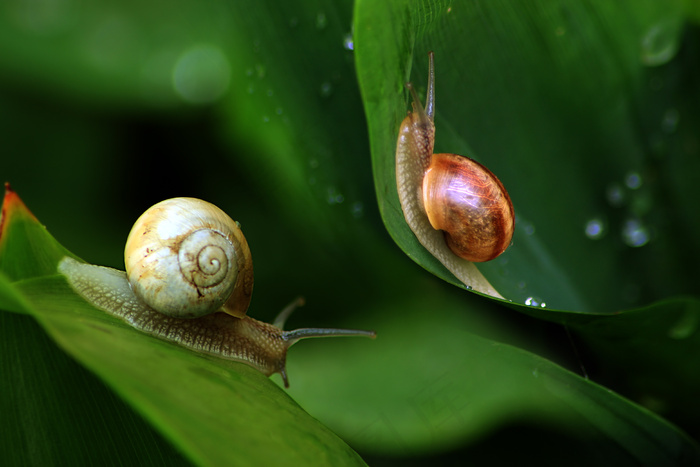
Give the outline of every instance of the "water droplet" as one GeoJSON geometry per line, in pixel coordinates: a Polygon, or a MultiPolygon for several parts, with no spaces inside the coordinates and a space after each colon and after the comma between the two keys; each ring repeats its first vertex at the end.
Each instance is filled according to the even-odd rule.
{"type": "Polygon", "coordinates": [[[641,60],[644,65],[649,66],[658,66],[667,62],[676,54],[678,47],[678,43],[679,29],[676,24],[668,21],[651,26],[641,39],[641,60]]]}
{"type": "Polygon", "coordinates": [[[648,228],[638,219],[631,218],[626,220],[623,226],[622,235],[623,240],[629,247],[641,247],[648,243],[650,239],[650,234],[648,228]]]}
{"type": "Polygon", "coordinates": [[[354,218],[358,219],[364,216],[364,207],[362,202],[358,201],[352,204],[351,208],[351,212],[354,218]]]}
{"type": "Polygon", "coordinates": [[[696,332],[700,320],[700,316],[698,313],[690,312],[686,312],[674,326],[669,330],[668,335],[670,338],[677,339],[686,339],[696,332]]]}
{"type": "Polygon", "coordinates": [[[535,228],[533,224],[529,223],[525,223],[523,226],[524,232],[526,235],[530,236],[534,234],[535,232],[535,228]]]}
{"type": "Polygon", "coordinates": [[[535,297],[528,297],[525,301],[525,305],[529,306],[545,308],[546,307],[546,303],[535,297]]]}
{"type": "Polygon", "coordinates": [[[473,287],[470,285],[465,285],[465,289],[469,291],[473,290],[473,287]]]}
{"type": "Polygon", "coordinates": [[[590,239],[595,240],[601,239],[605,235],[605,231],[604,224],[603,220],[599,218],[591,218],[586,224],[585,228],[585,232],[586,236],[590,239]]]}
{"type": "Polygon", "coordinates": [[[325,14],[326,13],[320,12],[317,14],[316,21],[316,28],[320,30],[326,28],[327,24],[327,18],[325,14]]]}
{"type": "Polygon", "coordinates": [[[618,207],[622,206],[625,202],[625,193],[623,189],[617,182],[612,182],[614,183],[609,184],[606,191],[606,196],[608,201],[610,205],[614,207],[618,207]]]}
{"type": "Polygon", "coordinates": [[[268,123],[270,120],[269,116],[265,115],[262,116],[262,120],[264,123],[268,123]]]}
{"type": "Polygon", "coordinates": [[[178,59],[172,71],[172,84],[175,91],[184,101],[195,104],[207,104],[215,101],[222,97],[228,89],[230,81],[230,68],[229,61],[219,47],[212,45],[198,45],[185,50],[178,59]]]}
{"type": "Polygon", "coordinates": [[[337,190],[334,186],[329,186],[327,189],[327,195],[326,199],[328,203],[332,205],[335,204],[340,204],[344,202],[344,196],[340,193],[337,190]]]}
{"type": "Polygon", "coordinates": [[[283,109],[281,107],[277,107],[275,110],[275,113],[278,115],[282,115],[283,113],[283,109]]]}
{"type": "Polygon", "coordinates": [[[674,132],[677,128],[680,118],[678,110],[671,108],[666,111],[663,116],[661,124],[662,129],[665,133],[669,134],[674,132]]]}
{"type": "Polygon", "coordinates": [[[352,32],[349,32],[344,36],[343,43],[344,48],[351,51],[354,50],[354,41],[352,32]]]}
{"type": "Polygon", "coordinates": [[[252,68],[248,68],[245,73],[247,77],[252,77],[254,73],[254,69],[252,68]]]}
{"type": "Polygon", "coordinates": [[[326,98],[330,96],[332,94],[333,90],[331,83],[327,82],[325,82],[321,84],[320,91],[321,96],[326,98]]]}
{"type": "Polygon", "coordinates": [[[635,190],[641,187],[642,183],[642,179],[638,172],[629,172],[625,178],[625,185],[630,189],[635,190]]]}
{"type": "Polygon", "coordinates": [[[253,94],[255,89],[253,84],[249,84],[247,88],[247,93],[249,94],[253,94]]]}
{"type": "Polygon", "coordinates": [[[274,91],[272,89],[268,89],[266,93],[267,98],[268,97],[272,97],[274,95],[274,91]]]}
{"type": "Polygon", "coordinates": [[[309,166],[313,169],[317,168],[319,167],[319,163],[318,159],[312,158],[313,159],[309,159],[309,166]]]}
{"type": "Polygon", "coordinates": [[[517,287],[520,289],[524,289],[526,286],[527,285],[525,281],[520,281],[519,283],[518,281],[517,287]]]}

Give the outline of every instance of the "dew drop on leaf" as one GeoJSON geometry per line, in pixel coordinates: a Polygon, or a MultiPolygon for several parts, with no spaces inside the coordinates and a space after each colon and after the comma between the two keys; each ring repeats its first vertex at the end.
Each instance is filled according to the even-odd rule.
{"type": "Polygon", "coordinates": [[[586,236],[590,239],[595,240],[601,239],[605,235],[605,231],[604,224],[603,220],[599,218],[591,218],[586,224],[585,228],[585,232],[586,236]]]}
{"type": "Polygon", "coordinates": [[[679,29],[675,23],[669,21],[665,21],[654,25],[649,28],[643,36],[641,40],[641,59],[643,64],[647,66],[659,66],[671,60],[678,50],[678,43],[679,29]]]}
{"type": "Polygon", "coordinates": [[[638,219],[634,218],[625,220],[622,231],[622,237],[625,244],[631,247],[640,247],[646,245],[650,239],[649,229],[638,219]]]}

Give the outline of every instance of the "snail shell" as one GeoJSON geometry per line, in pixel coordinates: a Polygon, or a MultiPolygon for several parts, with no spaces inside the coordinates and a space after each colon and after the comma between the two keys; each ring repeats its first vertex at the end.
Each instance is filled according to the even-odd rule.
{"type": "Polygon", "coordinates": [[[493,173],[481,164],[469,158],[454,154],[433,154],[430,165],[426,171],[423,181],[423,203],[429,221],[435,230],[443,230],[447,246],[458,256],[472,262],[483,262],[492,260],[504,252],[511,243],[514,227],[514,215],[511,201],[503,185],[493,173]]]}
{"type": "Polygon", "coordinates": [[[203,316],[223,308],[228,313],[238,317],[245,315],[252,296],[253,274],[251,252],[238,224],[219,208],[207,202],[193,198],[174,198],[158,203],[146,211],[135,223],[127,239],[125,250],[125,263],[128,280],[135,294],[149,306],[169,316],[187,318],[203,316]]]}
{"type": "Polygon", "coordinates": [[[493,173],[481,164],[464,156],[453,154],[433,154],[435,135],[434,117],[435,111],[434,85],[435,77],[433,55],[431,51],[429,65],[429,77],[425,110],[410,82],[406,85],[413,97],[413,109],[402,122],[397,142],[396,159],[396,176],[400,203],[407,223],[421,244],[461,281],[469,288],[499,298],[503,298],[472,263],[492,260],[505,251],[511,242],[514,230],[514,212],[511,200],[503,185],[493,173]]]}

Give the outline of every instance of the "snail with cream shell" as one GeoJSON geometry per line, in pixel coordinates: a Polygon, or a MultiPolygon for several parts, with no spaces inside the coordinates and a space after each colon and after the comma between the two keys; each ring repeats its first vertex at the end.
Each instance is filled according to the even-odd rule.
{"type": "Polygon", "coordinates": [[[435,135],[435,77],[433,52],[429,56],[429,75],[425,108],[421,104],[412,83],[406,84],[413,100],[413,111],[408,113],[400,127],[396,152],[396,177],[400,203],[407,223],[421,244],[451,272],[469,288],[499,298],[503,298],[472,263],[492,260],[504,252],[511,243],[514,230],[514,210],[509,196],[503,185],[493,173],[481,164],[467,157],[455,154],[433,154],[435,135]]]}
{"type": "Polygon", "coordinates": [[[249,364],[268,376],[280,372],[286,388],[289,384],[285,368],[287,349],[300,339],[314,337],[345,336],[376,337],[373,331],[337,329],[309,328],[286,331],[282,329],[287,318],[301,302],[297,300],[280,313],[272,325],[246,316],[252,294],[253,270],[250,250],[238,224],[219,208],[207,202],[193,198],[173,198],[154,205],[137,220],[128,237],[125,249],[126,272],[79,262],[67,257],[60,262],[59,269],[74,290],[96,307],[118,317],[136,329],[193,350],[249,364]]]}

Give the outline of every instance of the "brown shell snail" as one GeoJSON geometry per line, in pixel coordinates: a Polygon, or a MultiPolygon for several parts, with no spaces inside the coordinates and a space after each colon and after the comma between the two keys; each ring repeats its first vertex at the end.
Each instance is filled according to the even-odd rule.
{"type": "Polygon", "coordinates": [[[373,331],[337,329],[309,328],[286,331],[282,328],[288,316],[302,302],[298,299],[280,313],[272,325],[246,316],[253,289],[253,271],[250,250],[238,224],[216,206],[196,198],[173,198],[154,205],[137,220],[128,238],[125,250],[126,273],[114,269],[82,263],[67,257],[60,262],[58,271],[66,276],[71,286],[91,304],[120,318],[136,329],[196,351],[246,363],[268,376],[280,372],[286,388],[289,384],[285,368],[287,349],[300,339],[314,337],[345,336],[376,337],[373,331]]]}
{"type": "Polygon", "coordinates": [[[509,196],[503,185],[493,173],[481,164],[467,157],[454,154],[433,154],[435,131],[434,123],[435,105],[434,89],[435,85],[434,59],[432,51],[429,55],[429,74],[425,109],[422,105],[411,83],[406,84],[413,100],[413,111],[408,113],[401,125],[397,142],[396,159],[396,172],[398,193],[405,219],[421,244],[463,283],[477,291],[502,298],[472,263],[492,260],[505,251],[511,243],[514,230],[514,210],[509,196]]]}

